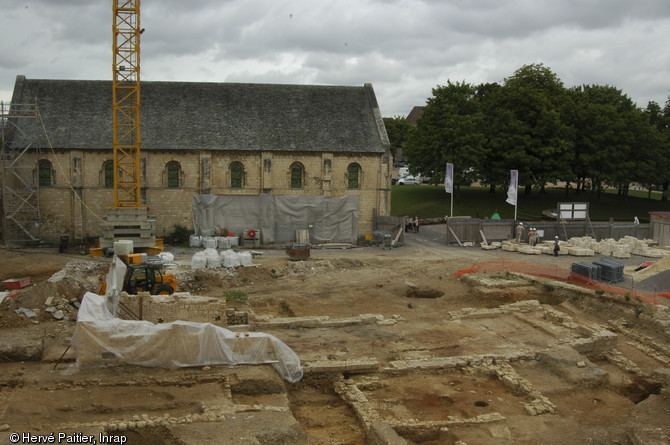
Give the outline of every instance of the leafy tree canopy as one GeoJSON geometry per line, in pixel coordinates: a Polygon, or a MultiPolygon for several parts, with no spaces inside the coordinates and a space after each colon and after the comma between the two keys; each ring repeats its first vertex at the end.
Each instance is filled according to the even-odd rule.
{"type": "Polygon", "coordinates": [[[507,185],[511,168],[519,171],[520,184],[525,185],[527,194],[533,185],[543,189],[546,184],[561,181],[567,184],[577,183],[577,192],[589,185],[593,191],[603,184],[617,186],[625,193],[631,182],[643,184],[647,187],[668,189],[670,178],[668,158],[670,153],[670,97],[662,109],[651,101],[646,110],[639,109],[631,99],[613,86],[587,85],[566,89],[556,74],[542,64],[524,65],[501,84],[483,84],[475,86],[466,82],[451,83],[434,88],[414,131],[409,133],[403,153],[410,160],[412,173],[431,174],[435,183],[444,181],[444,163],[454,163],[455,183],[467,183],[473,175],[493,188],[507,185]]]}
{"type": "Polygon", "coordinates": [[[397,159],[399,155],[402,151],[409,137],[409,134],[414,130],[414,126],[405,118],[400,116],[396,116],[392,118],[385,118],[384,122],[388,137],[389,137],[391,153],[394,159],[397,159]]]}

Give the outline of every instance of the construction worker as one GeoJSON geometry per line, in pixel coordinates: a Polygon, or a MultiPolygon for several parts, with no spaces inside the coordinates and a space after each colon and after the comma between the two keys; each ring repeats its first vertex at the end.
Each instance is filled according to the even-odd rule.
{"type": "Polygon", "coordinates": [[[516,235],[517,235],[516,240],[519,244],[520,243],[524,234],[525,230],[524,225],[523,227],[523,222],[519,222],[519,223],[516,228],[516,235]]]}

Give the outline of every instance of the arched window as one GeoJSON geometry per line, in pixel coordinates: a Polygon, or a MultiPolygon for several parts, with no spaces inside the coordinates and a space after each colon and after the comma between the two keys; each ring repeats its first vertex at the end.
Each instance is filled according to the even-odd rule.
{"type": "Polygon", "coordinates": [[[297,163],[292,164],[290,169],[291,177],[291,188],[298,189],[303,187],[303,183],[304,169],[301,164],[296,162],[297,163]]]}
{"type": "Polygon", "coordinates": [[[242,188],[244,183],[244,168],[242,164],[238,162],[233,162],[230,167],[231,181],[231,188],[242,188]]]}
{"type": "Polygon", "coordinates": [[[40,187],[51,186],[52,184],[52,166],[50,161],[46,160],[38,160],[38,182],[40,187]]]}
{"type": "Polygon", "coordinates": [[[347,170],[348,186],[349,189],[356,189],[360,187],[360,174],[361,168],[357,163],[353,163],[349,165],[347,170]]]}
{"type": "Polygon", "coordinates": [[[174,161],[170,161],[167,165],[167,186],[172,188],[173,187],[180,187],[180,166],[178,162],[174,161]]]}
{"type": "Polygon", "coordinates": [[[109,188],[114,186],[114,161],[106,161],[103,165],[103,180],[104,186],[109,188]]]}

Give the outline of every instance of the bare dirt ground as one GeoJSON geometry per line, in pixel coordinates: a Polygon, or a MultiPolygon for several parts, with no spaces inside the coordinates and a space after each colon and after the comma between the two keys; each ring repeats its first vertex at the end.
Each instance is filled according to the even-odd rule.
{"type": "MultiPolygon", "coordinates": [[[[128,366],[109,368],[77,369],[72,349],[60,361],[74,330],[77,304],[86,290],[97,290],[110,262],[51,250],[1,251],[0,279],[29,277],[31,284],[0,304],[0,444],[11,443],[11,433],[91,435],[100,443],[100,434],[130,443],[169,444],[229,443],[382,444],[607,444],[670,443],[670,404],[666,387],[670,382],[670,315],[664,298],[653,304],[503,270],[455,277],[454,272],[495,257],[568,269],[575,257],[527,256],[509,252],[447,247],[442,243],[444,226],[425,226],[419,234],[408,234],[404,246],[389,251],[374,247],[339,250],[312,250],[311,260],[294,262],[281,250],[265,250],[252,268],[190,271],[191,255],[199,249],[172,249],[177,265],[171,271],[179,278],[180,289],[198,295],[222,298],[224,290],[237,289],[249,295],[248,303],[230,301],[227,306],[250,313],[251,324],[229,329],[265,331],[279,338],[300,356],[305,374],[299,383],[285,383],[270,366],[213,367],[177,369],[153,369],[128,366]],[[33,318],[17,311],[22,307],[37,312],[33,318]],[[54,311],[60,311],[63,319],[55,321],[54,311]]],[[[645,261],[640,257],[621,261],[630,267],[645,261]]]]}

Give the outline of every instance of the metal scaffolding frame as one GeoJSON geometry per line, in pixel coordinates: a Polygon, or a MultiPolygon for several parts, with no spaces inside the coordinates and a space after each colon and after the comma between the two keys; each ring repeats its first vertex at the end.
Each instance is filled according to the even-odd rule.
{"type": "Polygon", "coordinates": [[[34,147],[37,131],[36,113],[36,104],[8,104],[0,102],[1,153],[3,169],[2,206],[2,233],[5,246],[23,246],[40,243],[40,233],[39,184],[36,161],[39,157],[39,148],[34,147]],[[36,156],[29,157],[29,153],[36,156]]]}

